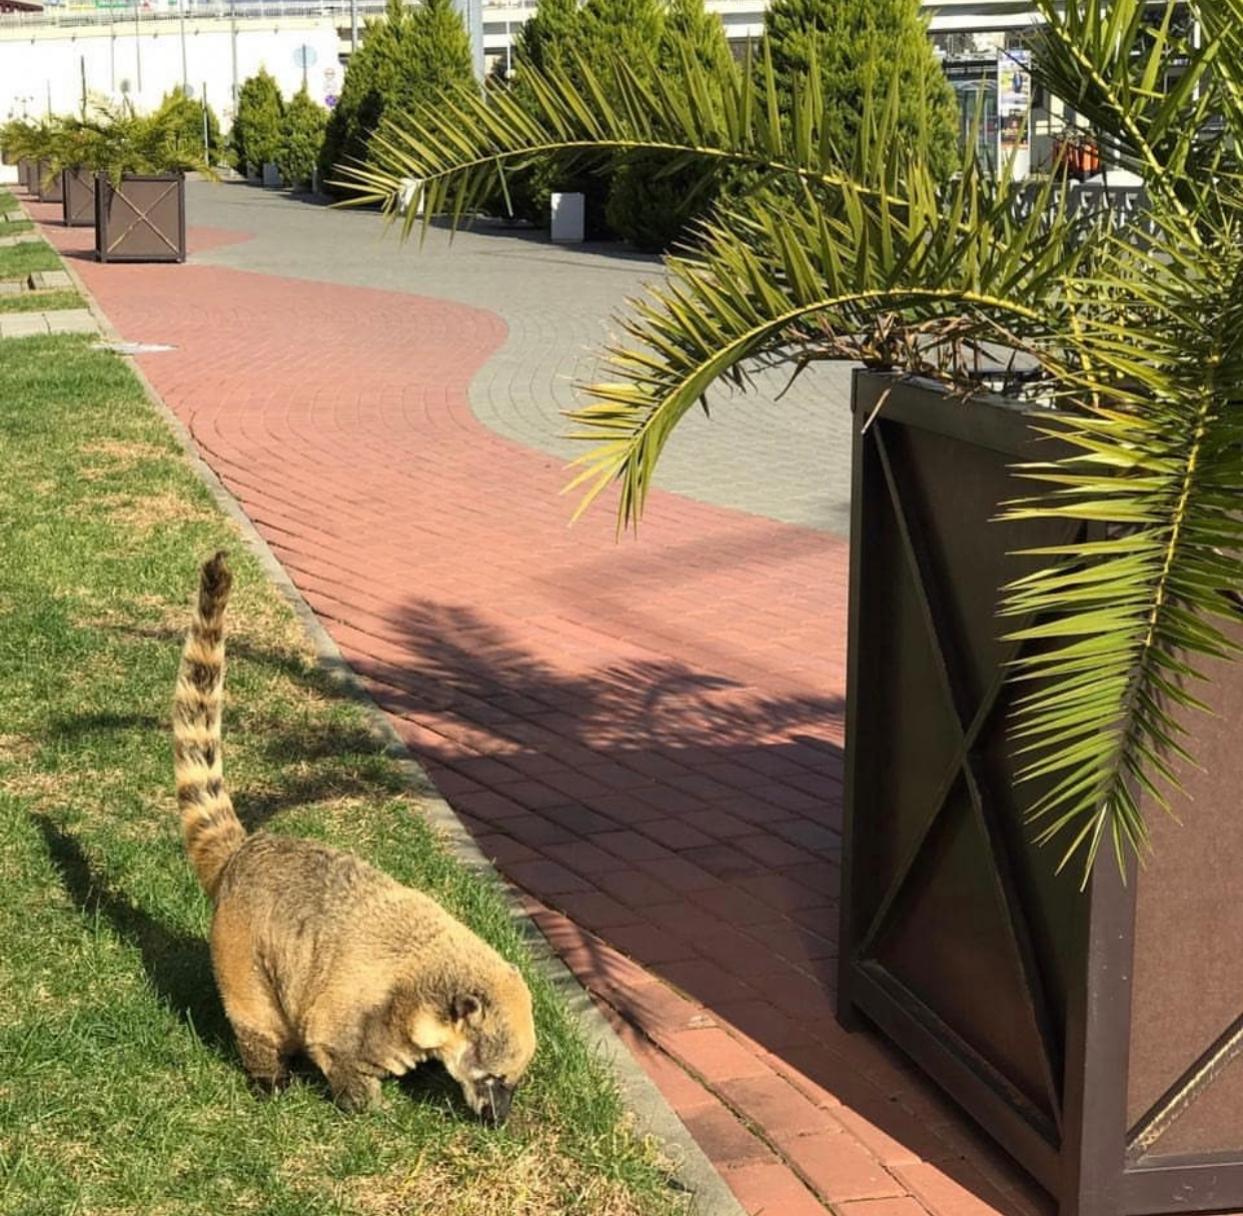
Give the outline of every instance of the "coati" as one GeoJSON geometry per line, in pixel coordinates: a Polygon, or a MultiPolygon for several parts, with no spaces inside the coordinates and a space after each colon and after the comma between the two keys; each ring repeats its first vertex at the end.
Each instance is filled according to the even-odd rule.
{"type": "Polygon", "coordinates": [[[222,780],[221,715],[224,673],[224,615],[233,579],[222,550],[202,565],[194,616],[184,645],[173,705],[174,765],[184,842],[191,863],[214,905],[210,946],[215,976],[246,1069],[255,1086],[271,1092],[287,1083],[290,1055],[303,1051],[323,1073],[338,1104],[347,1111],[367,1108],[379,1098],[381,1076],[404,1073],[425,1059],[438,1059],[458,1082],[472,1111],[496,1124],[506,1119],[515,1087],[530,1063],[536,1046],[530,993],[518,970],[425,894],[407,887],[348,853],[314,842],[262,832],[247,835],[222,780]]]}

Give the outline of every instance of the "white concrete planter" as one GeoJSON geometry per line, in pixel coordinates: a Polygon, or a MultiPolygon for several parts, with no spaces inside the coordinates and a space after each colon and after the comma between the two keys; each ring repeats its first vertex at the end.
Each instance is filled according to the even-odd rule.
{"type": "Polygon", "coordinates": [[[407,177],[401,180],[397,202],[398,213],[404,217],[414,205],[414,216],[421,216],[424,209],[423,205],[422,180],[407,177]]]}
{"type": "Polygon", "coordinates": [[[585,194],[578,192],[554,192],[551,196],[551,241],[561,243],[582,243],[585,239],[585,194]]]}
{"type": "Polygon", "coordinates": [[[271,162],[265,162],[262,167],[262,183],[264,187],[279,188],[282,184],[281,174],[276,164],[271,162]]]}

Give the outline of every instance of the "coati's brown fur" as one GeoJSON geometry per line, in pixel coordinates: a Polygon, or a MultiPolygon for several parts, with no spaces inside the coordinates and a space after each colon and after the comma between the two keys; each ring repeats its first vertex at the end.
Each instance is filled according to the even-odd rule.
{"type": "Polygon", "coordinates": [[[402,885],[354,856],[315,842],[260,832],[248,836],[224,787],[221,751],[221,715],[224,672],[224,615],[232,579],[222,551],[202,566],[196,609],[183,652],[173,707],[175,773],[185,846],[200,881],[215,903],[210,945],[216,979],[248,1073],[257,1085],[272,1090],[287,1082],[289,1056],[303,1051],[324,1074],[338,1103],[347,1110],[366,1108],[378,1098],[380,1077],[405,1072],[427,1058],[439,1059],[459,1083],[472,1110],[498,1123],[507,1115],[513,1090],[536,1051],[530,993],[518,970],[425,894],[402,885]]]}

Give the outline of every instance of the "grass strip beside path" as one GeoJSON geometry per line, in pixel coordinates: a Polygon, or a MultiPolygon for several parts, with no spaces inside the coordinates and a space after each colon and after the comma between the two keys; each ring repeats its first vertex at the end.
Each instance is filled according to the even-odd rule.
{"type": "Polygon", "coordinates": [[[323,677],[293,615],[199,481],[123,360],[74,336],[6,342],[0,373],[0,517],[0,811],[0,1212],[293,1216],[418,1213],[422,1216],[654,1216],[683,1210],[654,1149],[634,1137],[613,1086],[547,984],[533,973],[500,891],[458,865],[428,827],[359,708],[323,677]],[[235,565],[225,729],[226,775],[247,824],[322,839],[356,850],[402,880],[427,887],[531,974],[542,1048],[508,1124],[498,1131],[476,1124],[445,1077],[428,1067],[385,1087],[386,1109],[358,1117],[338,1113],[312,1071],[273,1101],[251,1096],[216,993],[205,938],[210,912],[181,849],[172,783],[168,707],[199,560],[223,545],[235,565]]]}
{"type": "Polygon", "coordinates": [[[8,295],[0,296],[0,313],[56,311],[86,307],[86,303],[82,296],[72,290],[58,290],[41,292],[23,292],[17,295],[8,295]]]}
{"type": "Polygon", "coordinates": [[[28,232],[33,229],[33,223],[28,220],[23,219],[17,220],[0,222],[0,237],[13,235],[28,232]]]}
{"type": "Polygon", "coordinates": [[[58,270],[62,268],[62,264],[57,254],[49,245],[42,241],[36,242],[25,242],[12,246],[0,247],[0,279],[23,278],[36,271],[58,270]]]}

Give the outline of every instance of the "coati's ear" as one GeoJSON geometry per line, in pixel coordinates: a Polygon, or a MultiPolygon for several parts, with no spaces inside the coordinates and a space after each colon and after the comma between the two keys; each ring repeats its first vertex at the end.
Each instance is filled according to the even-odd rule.
{"type": "Polygon", "coordinates": [[[453,998],[450,1005],[450,1014],[453,1022],[460,1023],[474,1024],[479,1020],[482,1012],[482,1002],[479,995],[464,993],[453,998]]]}

